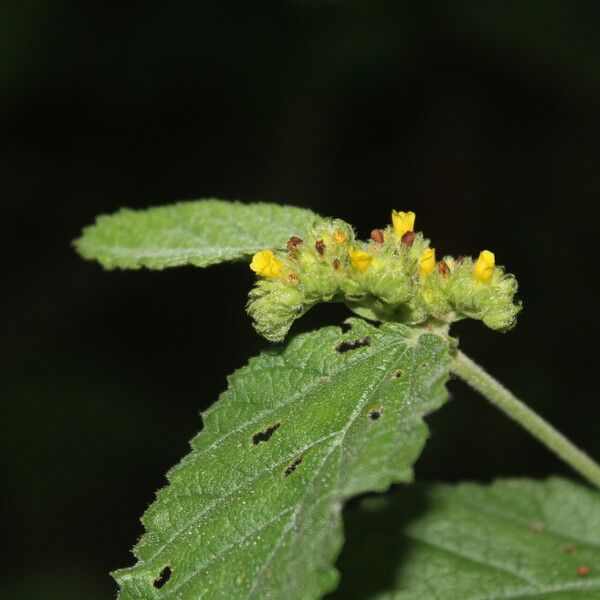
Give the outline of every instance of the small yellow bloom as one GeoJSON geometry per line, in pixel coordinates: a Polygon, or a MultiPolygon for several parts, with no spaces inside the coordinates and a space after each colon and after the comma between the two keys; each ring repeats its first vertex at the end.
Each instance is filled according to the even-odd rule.
{"type": "Polygon", "coordinates": [[[346,236],[343,232],[339,231],[335,231],[333,235],[333,237],[336,243],[341,244],[345,242],[346,240],[346,236]]]}
{"type": "Polygon", "coordinates": [[[422,252],[419,261],[419,270],[421,275],[429,274],[434,271],[436,265],[435,250],[434,248],[428,248],[422,252]]]}
{"type": "Polygon", "coordinates": [[[476,279],[482,282],[488,282],[492,277],[495,266],[495,255],[490,251],[484,250],[480,253],[479,257],[475,263],[473,272],[475,279],[476,279]]]}
{"type": "Polygon", "coordinates": [[[415,217],[415,213],[411,211],[407,212],[392,210],[391,216],[393,228],[396,236],[401,237],[407,232],[414,230],[415,217]]]}
{"type": "Polygon", "coordinates": [[[250,267],[257,275],[264,277],[274,278],[278,277],[281,271],[282,265],[281,261],[277,258],[271,250],[263,250],[256,253],[253,257],[250,267]]]}
{"type": "Polygon", "coordinates": [[[370,265],[373,259],[373,256],[365,251],[353,249],[349,249],[349,254],[352,266],[356,270],[360,272],[366,271],[370,265]]]}

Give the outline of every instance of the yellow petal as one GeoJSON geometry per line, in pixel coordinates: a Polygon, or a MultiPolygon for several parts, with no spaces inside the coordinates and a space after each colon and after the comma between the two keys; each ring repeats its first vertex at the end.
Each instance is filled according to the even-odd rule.
{"type": "Polygon", "coordinates": [[[256,253],[253,257],[250,267],[258,276],[274,278],[280,275],[282,265],[279,259],[275,256],[271,250],[263,250],[256,253]]]}
{"type": "Polygon", "coordinates": [[[416,216],[414,212],[411,211],[407,212],[392,210],[391,216],[393,228],[396,236],[400,237],[409,231],[413,231],[416,216]]]}
{"type": "Polygon", "coordinates": [[[429,248],[424,250],[420,257],[419,262],[419,271],[421,275],[429,274],[434,271],[436,263],[435,254],[435,248],[429,248]]]}
{"type": "Polygon", "coordinates": [[[349,249],[349,254],[351,262],[352,267],[359,272],[363,272],[367,270],[370,265],[374,256],[364,251],[353,249],[349,249]]]}
{"type": "Polygon", "coordinates": [[[483,250],[480,254],[474,266],[473,274],[476,279],[482,282],[488,282],[492,277],[495,267],[495,255],[491,251],[483,250]]]}

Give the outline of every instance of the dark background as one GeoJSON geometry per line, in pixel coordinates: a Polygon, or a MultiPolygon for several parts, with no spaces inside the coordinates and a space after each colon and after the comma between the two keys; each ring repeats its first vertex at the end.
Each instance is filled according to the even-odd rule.
{"type": "MultiPolygon", "coordinates": [[[[518,276],[525,307],[515,331],[501,336],[476,323],[462,323],[454,329],[467,351],[595,457],[600,457],[600,407],[593,339],[598,323],[595,285],[600,157],[600,8],[596,2],[382,2],[93,2],[2,0],[0,24],[0,163],[4,270],[1,300],[2,420],[3,530],[10,552],[0,584],[1,598],[110,598],[115,590],[107,571],[133,562],[129,549],[141,531],[138,519],[170,466],[187,452],[187,442],[200,427],[199,411],[217,399],[227,375],[268,344],[254,333],[243,308],[253,276],[244,265],[151,272],[108,272],[75,256],[69,243],[97,214],[200,197],[287,202],[349,220],[362,235],[388,221],[390,208],[416,210],[419,224],[441,253],[475,253],[487,247],[518,276]]],[[[488,481],[496,476],[572,474],[544,449],[458,382],[450,383],[454,401],[429,419],[433,436],[416,468],[417,479],[488,481]]],[[[343,321],[348,312],[340,306],[322,306],[295,325],[294,332],[343,321]]]]}

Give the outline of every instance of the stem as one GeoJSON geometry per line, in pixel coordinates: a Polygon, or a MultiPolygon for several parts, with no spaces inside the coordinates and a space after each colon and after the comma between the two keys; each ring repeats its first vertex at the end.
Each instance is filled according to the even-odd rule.
{"type": "Polygon", "coordinates": [[[517,398],[501,384],[459,350],[455,356],[451,370],[503,412],[519,424],[582,476],[600,489],[600,466],[585,453],[572,444],[569,440],[541,417],[517,398]]]}

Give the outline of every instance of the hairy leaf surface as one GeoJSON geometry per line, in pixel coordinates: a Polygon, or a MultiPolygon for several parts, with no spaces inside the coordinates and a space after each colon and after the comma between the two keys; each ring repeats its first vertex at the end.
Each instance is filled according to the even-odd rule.
{"type": "Polygon", "coordinates": [[[444,403],[449,366],[448,339],[426,330],[389,323],[377,328],[359,319],[351,319],[346,333],[333,326],[295,337],[286,348],[268,350],[229,377],[229,388],[204,416],[205,429],[192,441],[192,452],[168,474],[169,485],[158,492],[157,499],[142,519],[147,530],[134,550],[139,563],[114,575],[121,587],[120,600],[145,598],[222,599],[253,598],[313,599],[334,588],[338,577],[333,565],[342,543],[340,511],[345,499],[367,491],[384,490],[393,482],[412,480],[412,467],[429,433],[422,417],[444,403]]]}
{"type": "Polygon", "coordinates": [[[85,228],[81,237],[74,244],[84,258],[97,260],[106,268],[137,269],[141,267],[160,269],[188,264],[203,267],[222,262],[241,259],[265,248],[283,247],[291,235],[302,233],[305,228],[321,219],[309,209],[265,203],[244,204],[213,199],[184,202],[141,210],[120,209],[116,214],[99,216],[94,225],[85,228]]]}
{"type": "Polygon", "coordinates": [[[342,584],[331,599],[460,600],[507,600],[511,599],[562,600],[600,599],[600,494],[559,478],[553,478],[544,482],[525,480],[500,480],[488,486],[474,484],[415,486],[399,489],[391,497],[366,499],[347,519],[347,542],[338,564],[342,573],[342,584]]]}

